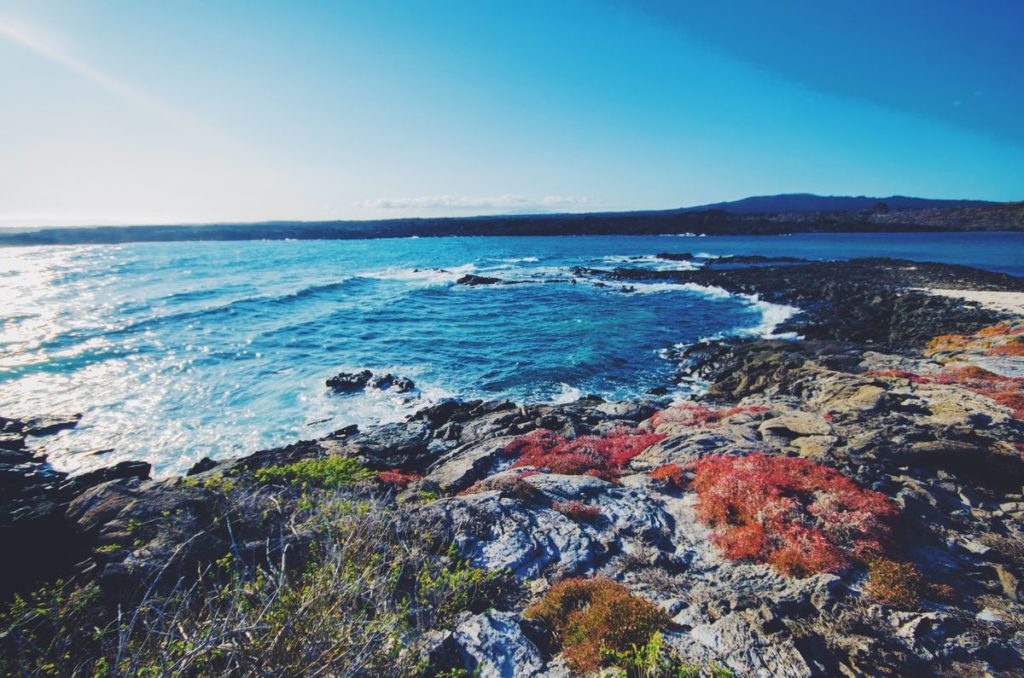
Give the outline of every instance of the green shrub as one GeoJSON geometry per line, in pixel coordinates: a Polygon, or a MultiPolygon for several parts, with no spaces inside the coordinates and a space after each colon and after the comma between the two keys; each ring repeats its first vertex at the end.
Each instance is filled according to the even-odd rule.
{"type": "Polygon", "coordinates": [[[332,456],[316,459],[307,459],[287,465],[273,466],[257,469],[253,475],[257,482],[265,484],[295,484],[305,487],[332,489],[348,487],[359,482],[374,479],[377,475],[351,457],[332,456]]]}
{"type": "Polygon", "coordinates": [[[213,475],[201,482],[198,479],[186,477],[181,479],[181,484],[188,487],[199,487],[207,491],[223,494],[228,494],[236,488],[237,484],[234,479],[221,475],[213,475]]]}
{"type": "Polygon", "coordinates": [[[884,558],[876,558],[869,562],[868,569],[868,579],[864,589],[866,593],[877,600],[895,607],[907,609],[913,609],[918,606],[920,596],[924,588],[924,583],[922,577],[912,563],[894,561],[884,558]]]}
{"type": "Polygon", "coordinates": [[[28,595],[16,595],[8,607],[0,615],[0,628],[4,641],[0,646],[0,675],[67,676],[93,674],[100,645],[90,632],[95,623],[92,612],[99,597],[99,589],[94,585],[76,587],[62,580],[40,588],[28,595]],[[25,651],[19,652],[19,645],[25,651]]]}
{"type": "Polygon", "coordinates": [[[623,671],[626,677],[637,678],[699,678],[701,674],[701,665],[682,661],[663,645],[661,632],[655,632],[647,643],[641,646],[634,645],[625,651],[617,651],[602,647],[602,654],[605,659],[623,671]]]}

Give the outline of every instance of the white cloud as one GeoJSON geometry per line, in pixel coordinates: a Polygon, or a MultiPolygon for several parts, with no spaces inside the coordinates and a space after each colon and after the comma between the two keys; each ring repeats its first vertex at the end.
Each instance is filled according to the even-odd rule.
{"type": "Polygon", "coordinates": [[[511,195],[480,197],[442,195],[410,198],[388,198],[355,202],[355,206],[365,208],[404,210],[411,209],[443,209],[447,210],[480,209],[486,210],[497,209],[534,209],[567,208],[590,205],[590,200],[585,197],[563,196],[546,196],[538,198],[511,195]]]}

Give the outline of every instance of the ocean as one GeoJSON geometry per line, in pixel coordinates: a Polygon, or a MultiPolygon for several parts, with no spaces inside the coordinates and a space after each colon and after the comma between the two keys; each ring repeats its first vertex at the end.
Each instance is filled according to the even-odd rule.
{"type": "Polygon", "coordinates": [[[441,238],[335,241],[188,242],[0,249],[0,415],[84,414],[78,427],[34,443],[59,469],[82,470],[131,458],[151,461],[156,475],[183,471],[203,456],[224,458],[324,434],[352,423],[364,425],[399,420],[422,406],[446,397],[506,399],[522,402],[571,400],[588,393],[611,399],[641,398],[652,387],[668,385],[675,366],[664,357],[665,349],[704,338],[736,334],[769,335],[793,310],[713,289],[668,284],[598,285],[571,281],[572,266],[686,268],[723,254],[753,254],[826,259],[879,256],[957,263],[1024,276],[1024,233],[930,234],[810,234],[768,237],[632,236],[441,238]],[[338,372],[365,369],[413,378],[418,388],[409,394],[370,390],[349,395],[330,394],[323,381],[338,372]],[[497,277],[517,284],[472,287],[454,284],[464,274],[497,277]],[[658,252],[693,252],[697,263],[659,260],[658,252]]]}

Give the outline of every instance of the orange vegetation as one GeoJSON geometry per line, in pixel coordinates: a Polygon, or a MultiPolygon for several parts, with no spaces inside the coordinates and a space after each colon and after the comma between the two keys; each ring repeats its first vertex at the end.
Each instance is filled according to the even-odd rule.
{"type": "Polygon", "coordinates": [[[572,475],[589,475],[615,481],[629,461],[666,436],[658,434],[642,433],[632,429],[618,429],[603,436],[586,436],[570,439],[545,429],[541,429],[518,438],[507,445],[505,449],[506,454],[519,457],[512,467],[516,468],[526,466],[548,469],[553,473],[572,475]]]}
{"type": "Polygon", "coordinates": [[[397,469],[393,469],[388,471],[382,471],[377,473],[378,480],[386,484],[393,485],[397,487],[404,488],[411,483],[422,479],[422,475],[415,473],[405,473],[397,469]]]}
{"type": "Polygon", "coordinates": [[[877,600],[899,608],[912,608],[916,607],[923,588],[923,580],[917,569],[910,563],[893,561],[886,558],[874,558],[868,564],[868,580],[864,589],[866,593],[877,600]]]}
{"type": "Polygon", "coordinates": [[[681,489],[685,487],[686,483],[684,476],[684,468],[677,464],[665,464],[651,471],[649,475],[652,479],[665,482],[667,485],[676,489],[681,489]]]}
{"type": "Polygon", "coordinates": [[[861,559],[882,551],[882,542],[889,537],[889,521],[899,513],[894,503],[882,494],[860,488],[850,479],[836,470],[804,459],[772,456],[756,453],[744,457],[721,455],[704,457],[696,462],[692,486],[698,494],[697,517],[716,530],[713,540],[730,559],[749,559],[761,563],[768,563],[784,574],[798,576],[839,570],[853,559],[861,559]]]}
{"type": "Polygon", "coordinates": [[[599,669],[608,652],[621,652],[646,645],[654,633],[671,622],[669,615],[655,604],[631,594],[624,585],[605,578],[572,578],[555,583],[541,599],[529,606],[523,614],[527,618],[541,620],[550,626],[570,667],[574,672],[587,673],[599,669]]]}

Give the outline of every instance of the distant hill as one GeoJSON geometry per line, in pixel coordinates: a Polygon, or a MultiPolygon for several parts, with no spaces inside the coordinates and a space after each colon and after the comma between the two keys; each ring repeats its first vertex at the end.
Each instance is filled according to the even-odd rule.
{"type": "Polygon", "coordinates": [[[748,197],[738,200],[684,208],[679,211],[723,210],[727,212],[739,214],[774,213],[830,212],[844,212],[869,210],[883,203],[890,209],[929,209],[959,207],[977,207],[1000,204],[995,202],[975,200],[952,200],[930,199],[900,196],[880,197],[819,196],[812,194],[780,194],[782,195],[748,197]]]}
{"type": "Polygon", "coordinates": [[[404,237],[594,235],[653,235],[676,234],[735,235],[773,235],[789,233],[824,232],[1024,231],[1024,202],[1002,203],[962,200],[930,200],[915,198],[824,197],[809,195],[782,195],[750,198],[733,202],[670,210],[606,213],[509,215],[495,216],[311,222],[287,221],[233,224],[74,227],[0,231],[0,245],[87,244],[199,240],[314,239],[364,239],[404,237]]]}

